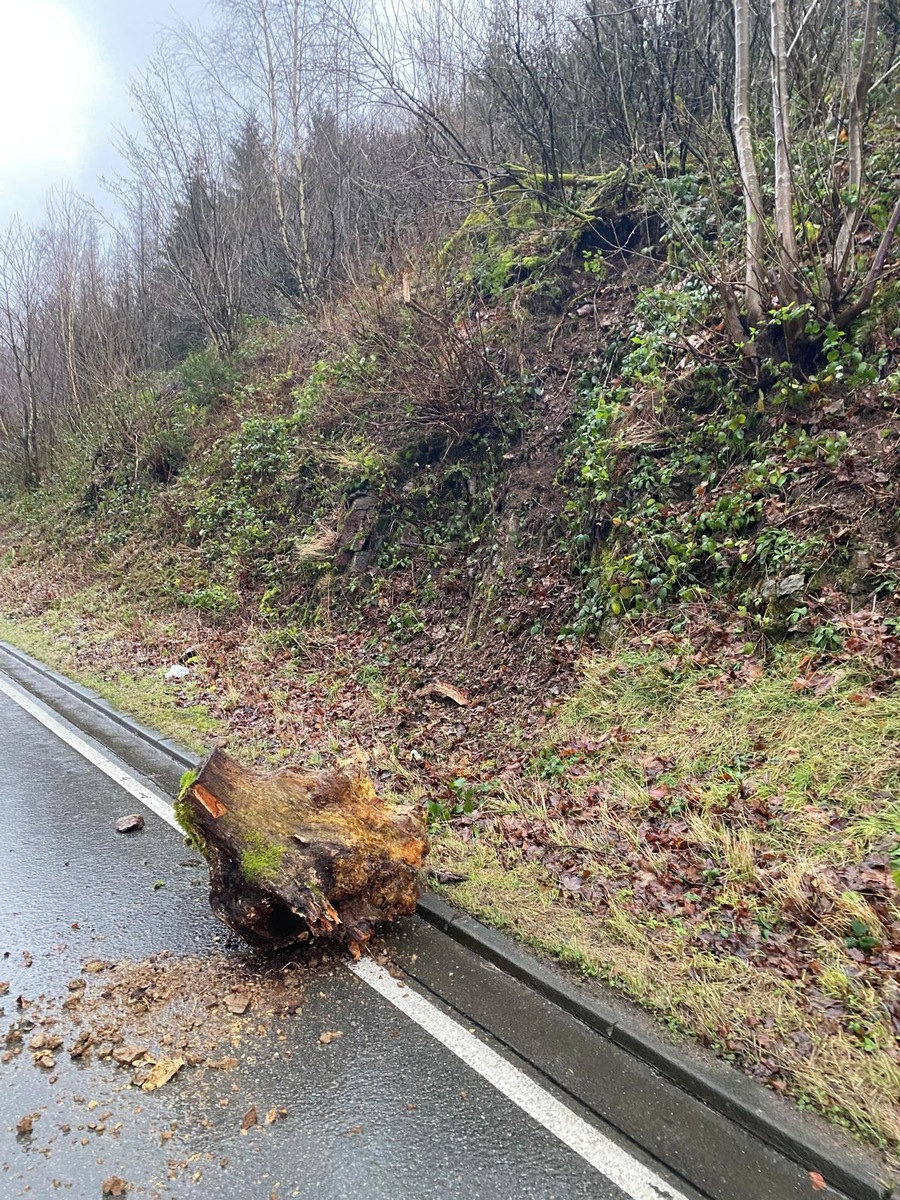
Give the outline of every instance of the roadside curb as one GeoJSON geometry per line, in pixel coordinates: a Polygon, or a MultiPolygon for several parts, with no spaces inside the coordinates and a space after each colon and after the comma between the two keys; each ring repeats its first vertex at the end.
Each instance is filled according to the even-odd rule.
{"type": "Polygon", "coordinates": [[[0,640],[0,650],[7,655],[67,692],[128,732],[146,742],[159,751],[174,759],[186,769],[196,768],[202,759],[174,740],[167,738],[133,718],[121,713],[96,692],[71,680],[5,641],[0,640]]]}
{"type": "MultiPolygon", "coordinates": [[[[550,969],[507,936],[452,908],[438,896],[425,894],[416,907],[419,916],[458,943],[521,982],[599,1034],[657,1071],[660,1075],[772,1148],[811,1171],[816,1171],[851,1200],[900,1200],[900,1186],[881,1183],[804,1123],[780,1098],[766,1092],[760,1085],[724,1064],[719,1070],[707,1069],[677,1047],[651,1034],[643,1023],[584,991],[558,972],[550,969]]],[[[0,652],[70,694],[116,725],[191,770],[202,760],[185,747],[120,712],[96,692],[73,681],[2,640],[0,652]]]]}
{"type": "Polygon", "coordinates": [[[454,940],[528,986],[601,1035],[658,1071],[662,1076],[776,1150],[811,1171],[819,1172],[833,1186],[855,1200],[900,1200],[900,1190],[860,1171],[826,1140],[805,1128],[784,1101],[764,1091],[762,1086],[725,1065],[720,1073],[706,1070],[678,1047],[654,1037],[597,997],[590,996],[519,947],[511,938],[452,908],[439,897],[428,894],[419,901],[418,914],[454,940]]]}

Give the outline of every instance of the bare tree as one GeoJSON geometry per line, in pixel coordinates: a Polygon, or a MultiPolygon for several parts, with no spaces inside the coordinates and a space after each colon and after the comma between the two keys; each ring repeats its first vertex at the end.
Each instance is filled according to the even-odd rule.
{"type": "Polygon", "coordinates": [[[41,480],[40,426],[43,415],[41,401],[41,373],[45,332],[43,286],[45,280],[46,250],[42,234],[13,221],[0,247],[0,365],[3,377],[2,390],[6,395],[21,456],[23,484],[34,488],[41,480]]]}

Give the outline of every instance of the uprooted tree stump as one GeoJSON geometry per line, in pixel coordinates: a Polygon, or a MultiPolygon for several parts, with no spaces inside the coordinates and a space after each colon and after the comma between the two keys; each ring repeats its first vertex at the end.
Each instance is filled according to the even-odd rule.
{"type": "Polygon", "coordinates": [[[310,776],[291,766],[272,773],[246,769],[220,749],[213,750],[195,776],[186,776],[175,812],[182,826],[208,860],[210,871],[210,904],[216,916],[253,946],[276,949],[314,938],[328,937],[344,941],[356,955],[377,923],[414,912],[419,893],[418,875],[429,846],[422,826],[411,817],[391,814],[364,773],[353,776],[337,771],[310,776]]]}

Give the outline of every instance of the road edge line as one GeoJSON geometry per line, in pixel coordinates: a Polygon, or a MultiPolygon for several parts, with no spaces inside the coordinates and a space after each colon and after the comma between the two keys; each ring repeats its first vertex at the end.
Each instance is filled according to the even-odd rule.
{"type": "MultiPolygon", "coordinates": [[[[371,958],[343,962],[348,970],[472,1070],[490,1086],[632,1200],[687,1200],[685,1195],[650,1166],[606,1135],[600,1127],[586,1120],[542,1082],[524,1072],[411,985],[400,983],[371,958]]],[[[175,818],[173,805],[79,734],[51,706],[8,676],[0,673],[0,693],[116,785],[179,833],[183,832],[175,818]]]]}
{"type": "Polygon", "coordinates": [[[347,964],[353,973],[487,1082],[492,1087],[633,1200],[685,1200],[685,1195],[650,1167],[603,1133],[602,1129],[587,1121],[550,1090],[473,1034],[462,1024],[409,985],[403,984],[370,957],[347,964]]]}

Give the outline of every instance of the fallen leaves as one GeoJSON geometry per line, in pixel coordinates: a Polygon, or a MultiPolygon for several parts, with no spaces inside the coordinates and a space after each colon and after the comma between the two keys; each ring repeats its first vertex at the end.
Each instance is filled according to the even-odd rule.
{"type": "Polygon", "coordinates": [[[457,884],[469,881],[469,876],[452,871],[435,868],[429,868],[426,872],[427,877],[442,885],[457,884]]]}
{"type": "Polygon", "coordinates": [[[325,1031],[319,1035],[318,1042],[323,1045],[328,1045],[343,1036],[342,1031],[325,1031]]]}
{"type": "Polygon", "coordinates": [[[811,692],[816,696],[823,696],[833,688],[840,678],[840,673],[829,674],[821,672],[815,672],[805,675],[798,675],[791,684],[793,692],[811,692]]]}
{"type": "Polygon", "coordinates": [[[241,1123],[240,1130],[242,1134],[246,1134],[250,1129],[258,1124],[258,1114],[256,1106],[251,1106],[244,1115],[241,1123]]]}
{"type": "Polygon", "coordinates": [[[120,1176],[110,1176],[102,1182],[102,1195],[105,1197],[122,1197],[128,1192],[130,1184],[120,1176]]]}
{"type": "Polygon", "coordinates": [[[462,691],[454,686],[438,680],[434,680],[415,692],[416,698],[428,698],[432,697],[449,700],[461,707],[468,707],[471,703],[469,697],[462,691]]]}

